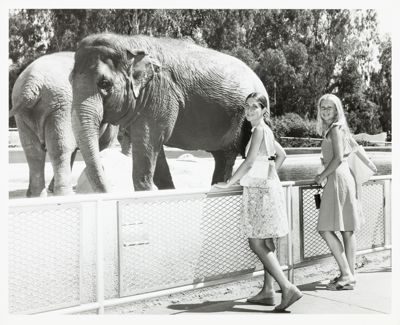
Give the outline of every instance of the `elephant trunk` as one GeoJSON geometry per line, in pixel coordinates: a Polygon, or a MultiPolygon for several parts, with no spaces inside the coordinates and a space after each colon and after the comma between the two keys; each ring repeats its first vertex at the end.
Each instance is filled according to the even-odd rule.
{"type": "Polygon", "coordinates": [[[83,87],[76,86],[74,90],[72,108],[72,121],[73,131],[86,165],[86,174],[94,192],[108,192],[110,191],[100,159],[99,142],[99,130],[103,115],[103,105],[101,95],[95,92],[86,96],[81,94],[83,87]]]}

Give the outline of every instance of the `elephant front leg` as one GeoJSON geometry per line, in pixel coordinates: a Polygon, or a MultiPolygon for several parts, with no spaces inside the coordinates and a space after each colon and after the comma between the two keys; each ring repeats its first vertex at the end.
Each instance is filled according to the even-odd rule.
{"type": "Polygon", "coordinates": [[[132,177],[135,191],[150,190],[156,189],[153,180],[153,179],[157,163],[158,155],[162,147],[162,138],[160,133],[154,133],[154,128],[152,129],[145,123],[138,123],[131,127],[130,133],[132,146],[132,177]]]}
{"type": "Polygon", "coordinates": [[[153,180],[154,172],[156,164],[157,158],[155,152],[138,153],[133,150],[132,161],[132,178],[134,186],[135,191],[152,190],[156,189],[153,180]]]}
{"type": "Polygon", "coordinates": [[[99,134],[99,150],[101,151],[105,149],[113,147],[116,142],[118,134],[119,128],[120,127],[110,124],[104,124],[100,127],[99,134]]]}

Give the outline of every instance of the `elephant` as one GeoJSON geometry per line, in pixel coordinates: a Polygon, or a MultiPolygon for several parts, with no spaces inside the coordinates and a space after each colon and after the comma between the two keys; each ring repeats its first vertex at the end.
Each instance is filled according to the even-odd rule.
{"type": "Polygon", "coordinates": [[[238,59],[223,53],[197,45],[189,40],[150,37],[142,35],[120,35],[111,33],[91,34],[81,40],[75,53],[75,62],[71,77],[73,91],[72,118],[73,132],[78,140],[80,149],[87,167],[88,178],[95,192],[108,192],[110,188],[100,164],[96,130],[102,121],[122,126],[129,135],[132,154],[132,178],[135,191],[157,189],[173,189],[174,185],[162,145],[188,150],[204,150],[210,152],[214,158],[215,164],[211,184],[226,180],[231,176],[234,163],[250,136],[249,122],[245,123],[244,113],[245,99],[252,92],[260,92],[268,98],[267,91],[258,76],[244,63],[238,59]]]}
{"type": "MultiPolygon", "coordinates": [[[[30,197],[46,196],[44,171],[46,151],[48,152],[54,173],[54,177],[50,184],[49,189],[56,195],[67,195],[73,193],[71,181],[71,169],[78,147],[72,129],[71,117],[72,89],[69,78],[74,62],[74,52],[60,52],[42,56],[30,64],[18,77],[13,87],[12,94],[12,108],[8,114],[15,117],[20,139],[29,167],[29,186],[25,196],[30,197]]],[[[112,145],[117,135],[118,127],[113,125],[103,124],[100,127],[100,150],[112,145]]]]}

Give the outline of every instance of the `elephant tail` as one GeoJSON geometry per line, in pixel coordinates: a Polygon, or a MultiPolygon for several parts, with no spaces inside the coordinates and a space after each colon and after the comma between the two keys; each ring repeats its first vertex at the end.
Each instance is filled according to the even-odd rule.
{"type": "Polygon", "coordinates": [[[10,118],[20,113],[25,109],[30,109],[36,106],[41,97],[42,87],[36,83],[26,83],[18,87],[14,86],[12,97],[12,108],[9,112],[9,118],[10,118]],[[22,91],[17,89],[23,89],[22,91]]]}
{"type": "Polygon", "coordinates": [[[243,159],[244,159],[246,155],[245,154],[246,147],[251,137],[251,131],[252,127],[250,122],[245,119],[244,119],[242,124],[241,131],[240,142],[240,146],[239,151],[243,159]]]}

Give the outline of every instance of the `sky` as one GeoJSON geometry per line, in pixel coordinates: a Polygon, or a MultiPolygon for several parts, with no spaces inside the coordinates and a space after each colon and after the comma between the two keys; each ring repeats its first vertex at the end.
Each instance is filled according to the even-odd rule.
{"type": "Polygon", "coordinates": [[[391,13],[389,9],[376,9],[378,18],[378,28],[381,35],[388,34],[390,35],[392,30],[392,18],[391,13]]]}

